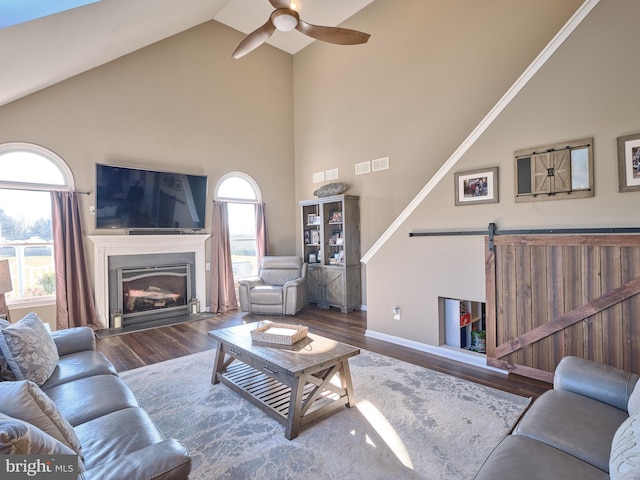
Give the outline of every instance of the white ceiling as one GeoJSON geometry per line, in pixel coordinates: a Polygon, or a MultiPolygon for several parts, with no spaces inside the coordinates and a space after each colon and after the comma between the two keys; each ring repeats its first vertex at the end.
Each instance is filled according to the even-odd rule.
{"type": "MultiPolygon", "coordinates": [[[[46,87],[103,64],[153,43],[213,19],[247,34],[264,24],[273,10],[268,0],[102,0],[91,4],[9,27],[0,29],[0,106],[46,87]]],[[[296,0],[301,18],[310,24],[337,26],[374,0],[296,0]]],[[[313,41],[296,31],[286,33],[276,32],[268,43],[288,53],[295,54],[313,41]]]]}

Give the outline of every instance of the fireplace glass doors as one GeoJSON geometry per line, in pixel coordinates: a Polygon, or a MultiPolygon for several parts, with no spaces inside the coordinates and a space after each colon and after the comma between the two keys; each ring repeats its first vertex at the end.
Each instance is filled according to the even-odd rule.
{"type": "Polygon", "coordinates": [[[189,311],[188,302],[191,295],[191,275],[189,263],[180,265],[136,268],[117,268],[118,297],[117,302],[123,314],[123,326],[179,315],[187,315],[189,311]]]}

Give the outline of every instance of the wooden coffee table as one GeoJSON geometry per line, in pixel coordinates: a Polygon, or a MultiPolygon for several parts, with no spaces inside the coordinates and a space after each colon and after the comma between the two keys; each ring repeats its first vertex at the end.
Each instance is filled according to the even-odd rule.
{"type": "Polygon", "coordinates": [[[360,349],[318,335],[310,334],[304,339],[290,346],[251,341],[250,331],[265,323],[259,322],[209,331],[208,335],[218,341],[211,382],[215,384],[222,382],[266,413],[285,425],[285,437],[290,440],[298,435],[300,427],[343,406],[352,407],[356,402],[347,358],[360,354],[360,349]],[[332,381],[337,374],[339,381],[332,381]]]}

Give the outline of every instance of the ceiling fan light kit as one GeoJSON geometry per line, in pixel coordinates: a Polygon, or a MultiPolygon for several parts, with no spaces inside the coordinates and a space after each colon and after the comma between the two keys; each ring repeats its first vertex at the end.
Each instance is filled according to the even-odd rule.
{"type": "Polygon", "coordinates": [[[330,43],[344,45],[353,45],[366,43],[371,35],[353,30],[337,27],[318,26],[307,23],[300,19],[299,15],[292,7],[293,3],[286,0],[268,0],[276,10],[272,13],[266,23],[248,35],[238,46],[232,54],[232,58],[240,58],[266,42],[276,30],[284,32],[288,32],[294,29],[314,39],[330,43]]]}
{"type": "Polygon", "coordinates": [[[288,32],[294,30],[298,24],[299,18],[296,12],[283,9],[277,10],[272,13],[271,19],[273,23],[277,30],[284,32],[288,32]],[[292,14],[295,13],[295,16],[292,14]]]}

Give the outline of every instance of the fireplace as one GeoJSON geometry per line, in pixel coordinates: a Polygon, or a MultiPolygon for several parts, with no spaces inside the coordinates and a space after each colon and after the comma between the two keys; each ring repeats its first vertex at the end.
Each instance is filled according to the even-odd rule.
{"type": "MultiPolygon", "coordinates": [[[[96,308],[100,322],[106,327],[111,327],[110,315],[118,309],[123,315],[123,326],[177,316],[187,316],[189,312],[189,300],[196,296],[202,305],[206,305],[205,254],[205,243],[210,235],[196,234],[188,235],[110,235],[88,236],[94,245],[94,272],[96,308]],[[131,305],[131,291],[134,299],[131,305]]],[[[201,310],[208,311],[206,306],[201,310]]]]}
{"type": "Polygon", "coordinates": [[[191,297],[191,264],[186,264],[171,266],[157,266],[138,268],[118,268],[116,272],[117,280],[117,287],[115,292],[117,308],[123,313],[122,327],[153,320],[189,314],[188,301],[191,297]]]}
{"type": "Polygon", "coordinates": [[[122,315],[122,327],[189,314],[188,304],[192,294],[191,284],[195,284],[195,278],[192,274],[195,264],[195,255],[191,252],[176,252],[176,253],[129,255],[111,255],[108,260],[109,298],[109,312],[121,311],[122,315]]]}

